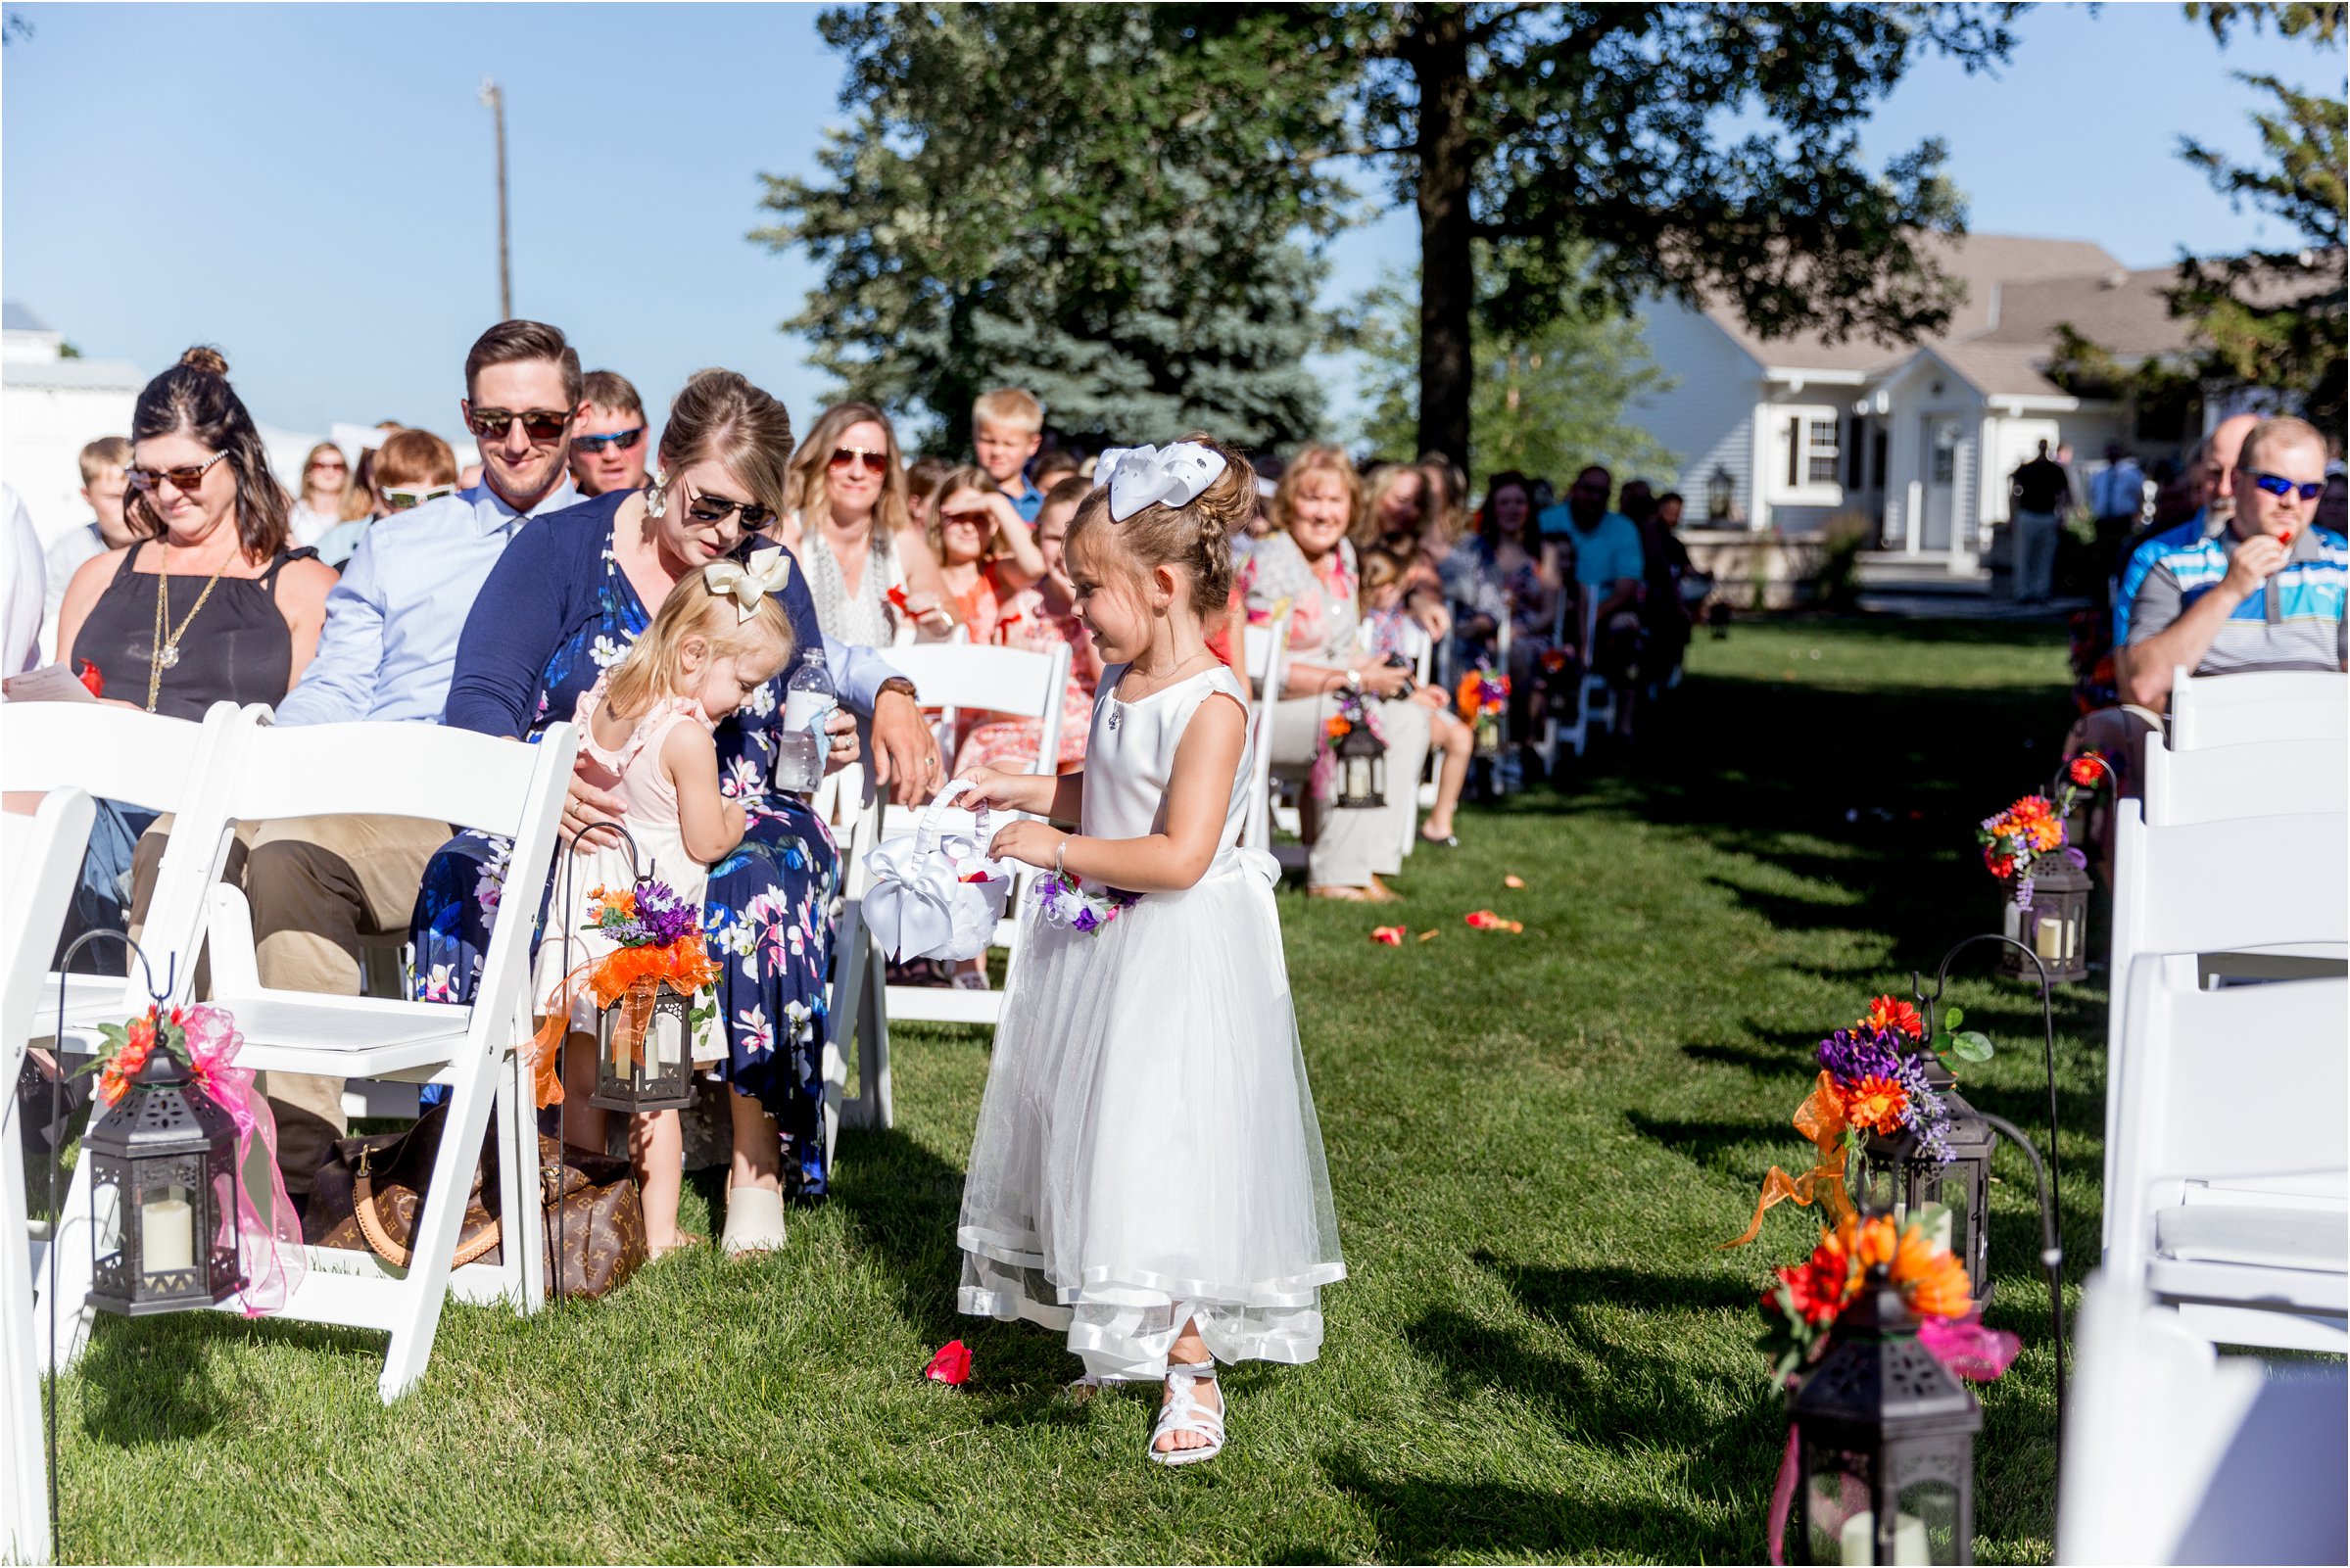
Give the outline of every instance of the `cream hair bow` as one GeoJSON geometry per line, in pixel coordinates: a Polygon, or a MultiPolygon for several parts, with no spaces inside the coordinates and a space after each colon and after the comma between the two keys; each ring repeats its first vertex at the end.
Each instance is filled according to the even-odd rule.
{"type": "Polygon", "coordinates": [[[730,559],[710,562],[703,569],[704,582],[710,593],[736,600],[739,624],[755,616],[762,596],[781,594],[790,578],[790,559],[782,547],[767,547],[754,550],[746,565],[730,559]]]}
{"type": "Polygon", "coordinates": [[[1221,476],[1227,465],[1224,457],[1197,442],[1177,442],[1163,449],[1147,446],[1103,451],[1096,465],[1096,476],[1106,475],[1110,493],[1110,513],[1115,521],[1123,521],[1153,503],[1181,506],[1193,500],[1221,476]]]}

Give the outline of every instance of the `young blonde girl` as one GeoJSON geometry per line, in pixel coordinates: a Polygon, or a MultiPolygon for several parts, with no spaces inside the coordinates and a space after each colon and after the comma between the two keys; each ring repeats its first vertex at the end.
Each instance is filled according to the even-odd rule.
{"type": "MultiPolygon", "coordinates": [[[[668,885],[689,908],[701,908],[710,865],[733,851],[745,833],[744,808],[721,793],[714,727],[781,670],[793,649],[792,630],[775,591],[784,581],[781,549],[759,549],[747,564],[719,560],[679,581],[627,654],[577,700],[581,778],[623,800],[636,870],[668,885]]],[[[632,858],[616,833],[595,833],[567,872],[568,900],[539,947],[535,990],[555,1009],[568,969],[604,957],[613,944],[586,927],[596,889],[624,890],[632,886],[632,858]]],[[[655,1258],[701,1240],[677,1229],[683,1150],[677,1111],[632,1117],[628,1142],[643,1195],[648,1250],[655,1258]]],[[[605,1112],[588,1103],[597,1069],[594,999],[581,986],[572,1001],[565,1039],[564,1141],[599,1150],[605,1144],[605,1112]]],[[[722,1061],[725,1047],[707,1022],[691,1042],[695,1063],[722,1061]]]]}
{"type": "Polygon", "coordinates": [[[1159,451],[1145,448],[1106,453],[1073,523],[1066,553],[1078,609],[1107,661],[1093,707],[1084,772],[1056,778],[981,769],[970,775],[979,800],[1041,817],[1003,828],[991,853],[1045,869],[998,1032],[961,1208],[962,1311],[1060,1328],[1092,1381],[1164,1380],[1163,1403],[1145,1452],[1154,1463],[1182,1465],[1212,1458],[1223,1446],[1224,1402],[1215,1381],[1218,1361],[1310,1362],[1321,1345],[1319,1288],[1344,1277],[1321,1145],[1291,1012],[1270,857],[1238,847],[1249,799],[1244,688],[1206,645],[1203,622],[1223,612],[1231,583],[1229,536],[1256,499],[1247,461],[1203,437],[1159,451]]]}

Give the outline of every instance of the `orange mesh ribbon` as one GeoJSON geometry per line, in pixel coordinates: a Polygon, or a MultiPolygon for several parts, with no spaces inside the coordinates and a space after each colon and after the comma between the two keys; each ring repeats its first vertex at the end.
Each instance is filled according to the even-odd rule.
{"type": "Polygon", "coordinates": [[[1749,1227],[1739,1237],[1722,1245],[1724,1249],[1746,1245],[1757,1238],[1767,1211],[1784,1200],[1807,1207],[1817,1201],[1838,1223],[1854,1213],[1846,1185],[1842,1143],[1846,1127],[1842,1101],[1830,1072],[1823,1068],[1814,1088],[1792,1119],[1795,1127],[1813,1143],[1818,1156],[1814,1167],[1793,1178],[1775,1164],[1768,1171],[1749,1227]]]}
{"type": "Polygon", "coordinates": [[[564,1094],[556,1073],[557,1058],[574,1000],[584,988],[602,1010],[621,1003],[621,1014],[614,1026],[614,1049],[622,1067],[632,1064],[652,1012],[659,985],[665,982],[688,996],[715,984],[719,973],[698,933],[661,947],[645,946],[621,948],[573,970],[554,987],[529,1047],[534,1071],[535,1103],[541,1109],[563,1102],[564,1094]]]}

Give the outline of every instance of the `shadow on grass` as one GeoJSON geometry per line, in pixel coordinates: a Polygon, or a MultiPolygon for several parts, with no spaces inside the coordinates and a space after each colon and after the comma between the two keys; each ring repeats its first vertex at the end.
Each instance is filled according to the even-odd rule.
{"type": "Polygon", "coordinates": [[[1570,1331],[1578,1329],[1578,1307],[1599,1307],[1664,1311],[1686,1310],[1744,1309],[1753,1307],[1755,1292],[1751,1286],[1727,1274],[1667,1273],[1608,1268],[1579,1268],[1519,1264],[1481,1250],[1471,1255],[1472,1260],[1498,1276],[1529,1314],[1570,1331]]]}
{"type": "Polygon", "coordinates": [[[231,1344],[253,1341],[316,1353],[353,1363],[371,1389],[386,1351],[383,1335],[365,1330],[306,1323],[255,1323],[221,1312],[192,1311],[133,1321],[101,1313],[74,1375],[80,1386],[83,1432],[94,1440],[119,1449],[147,1449],[213,1433],[241,1401],[215,1381],[215,1366],[228,1363],[214,1351],[231,1344]]]}
{"type": "MultiPolygon", "coordinates": [[[[1786,1121],[1745,1121],[1682,1120],[1653,1117],[1637,1113],[1628,1113],[1625,1121],[1635,1131],[1702,1164],[1723,1165],[1722,1156],[1732,1151],[1762,1145],[1774,1149],[1801,1139],[1786,1121]]],[[[1792,1102],[1788,1111],[1792,1117],[1795,1107],[1792,1102]]]]}
{"type": "MultiPolygon", "coordinates": [[[[1588,1556],[1616,1557],[1654,1553],[1689,1561],[1698,1549],[1734,1559],[1752,1555],[1752,1544],[1740,1538],[1760,1531],[1725,1533],[1695,1515],[1654,1503],[1594,1502],[1496,1482],[1451,1482],[1399,1474],[1385,1461],[1373,1464],[1349,1451],[1325,1456],[1320,1465],[1330,1484],[1350,1497],[1368,1515],[1377,1538],[1376,1557],[1386,1560],[1436,1561],[1482,1555],[1588,1556]]],[[[1264,1560],[1276,1563],[1329,1561],[1327,1546],[1299,1542],[1270,1549],[1264,1560]]]]}
{"type": "Polygon", "coordinates": [[[896,1285],[901,1313],[934,1346],[955,1337],[972,1321],[954,1311],[961,1262],[955,1241],[964,1174],[901,1130],[887,1129],[843,1129],[832,1199],[847,1215],[850,1244],[880,1259],[896,1285]]]}

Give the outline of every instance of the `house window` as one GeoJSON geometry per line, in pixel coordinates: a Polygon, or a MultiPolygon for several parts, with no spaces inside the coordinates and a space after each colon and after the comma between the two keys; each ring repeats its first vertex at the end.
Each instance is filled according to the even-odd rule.
{"type": "Polygon", "coordinates": [[[1841,421],[1835,414],[1804,412],[1790,417],[1784,428],[1786,486],[1793,491],[1837,486],[1841,468],[1841,421]]]}

